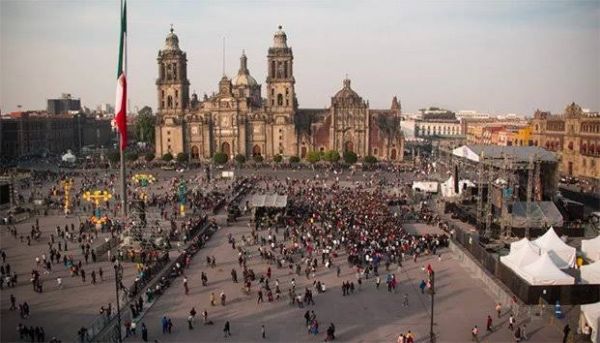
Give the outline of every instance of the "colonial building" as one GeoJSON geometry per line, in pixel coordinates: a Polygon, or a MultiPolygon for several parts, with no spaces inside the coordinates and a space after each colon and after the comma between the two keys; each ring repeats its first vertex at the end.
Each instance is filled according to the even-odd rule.
{"type": "Polygon", "coordinates": [[[198,99],[196,94],[189,95],[189,82],[187,78],[187,55],[179,48],[179,40],[172,30],[167,36],[165,46],[158,54],[158,78],[156,82],[158,98],[158,119],[156,129],[156,152],[158,156],[183,153],[196,160],[210,158],[217,152],[223,152],[231,158],[238,154],[246,156],[260,155],[270,159],[276,155],[305,157],[310,150],[325,150],[352,151],[359,156],[375,155],[378,159],[399,161],[403,159],[404,139],[400,129],[401,105],[394,96],[390,110],[375,110],[353,90],[349,79],[344,80],[342,88],[332,99],[328,109],[299,109],[295,88],[292,48],[287,44],[287,36],[280,28],[275,34],[267,55],[268,73],[265,86],[266,98],[261,94],[262,86],[251,76],[246,55],[242,53],[239,70],[233,79],[223,76],[218,84],[218,93],[198,99]]]}
{"type": "Polygon", "coordinates": [[[432,138],[455,138],[464,135],[460,121],[456,118],[456,114],[453,112],[448,110],[435,107],[431,107],[427,109],[421,109],[421,118],[415,120],[415,137],[432,138]]]}
{"type": "Polygon", "coordinates": [[[600,115],[596,113],[584,113],[579,105],[573,103],[568,105],[562,115],[553,115],[548,112],[536,111],[531,124],[533,131],[531,137],[533,144],[555,152],[560,156],[560,170],[563,174],[580,177],[600,178],[600,115]]]}

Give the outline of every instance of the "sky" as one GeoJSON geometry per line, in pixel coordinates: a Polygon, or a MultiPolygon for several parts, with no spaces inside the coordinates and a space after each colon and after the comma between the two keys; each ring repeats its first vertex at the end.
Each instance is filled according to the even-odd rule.
{"type": "MultiPolygon", "coordinates": [[[[128,89],[132,109],[146,105],[156,108],[157,100],[155,81],[158,71],[156,58],[172,23],[180,41],[180,47],[187,52],[190,89],[201,96],[216,91],[222,72],[223,37],[225,37],[225,69],[229,78],[236,75],[242,50],[246,51],[250,71],[260,84],[266,83],[266,54],[278,25],[282,25],[293,51],[297,95],[300,107],[321,108],[329,106],[332,97],[341,87],[346,74],[352,81],[352,87],[374,108],[390,108],[392,96],[398,96],[405,112],[414,112],[423,107],[437,106],[455,110],[474,110],[496,114],[511,113],[531,115],[537,108],[559,113],[572,101],[595,111],[600,110],[600,1],[274,1],[171,1],[129,0],[128,5],[128,89]]],[[[81,98],[83,105],[93,108],[102,103],[114,103],[115,97],[119,26],[119,1],[20,1],[0,0],[0,109],[3,113],[16,110],[19,104],[24,109],[45,109],[47,99],[69,93],[81,98]]]]}

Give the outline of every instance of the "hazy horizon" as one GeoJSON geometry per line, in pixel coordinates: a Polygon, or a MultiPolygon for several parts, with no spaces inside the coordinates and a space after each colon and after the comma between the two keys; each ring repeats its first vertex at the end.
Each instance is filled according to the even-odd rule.
{"type": "MultiPolygon", "coordinates": [[[[352,81],[352,87],[374,108],[388,108],[394,95],[399,96],[404,112],[414,112],[419,108],[437,106],[455,110],[476,110],[481,112],[531,114],[537,108],[559,113],[572,101],[594,111],[600,110],[600,1],[520,1],[484,2],[310,1],[238,1],[234,2],[140,1],[129,0],[128,7],[128,80],[131,105],[156,107],[156,58],[172,23],[180,41],[180,48],[187,52],[190,89],[200,96],[216,91],[222,72],[222,38],[226,38],[226,75],[233,77],[238,72],[240,51],[245,50],[251,75],[264,86],[266,74],[266,54],[278,25],[283,25],[294,53],[294,71],[299,107],[320,108],[329,106],[331,97],[340,89],[346,73],[352,81]]],[[[47,98],[57,98],[64,92],[80,98],[83,105],[93,109],[101,103],[114,104],[119,23],[119,1],[0,1],[0,108],[3,113],[15,111],[20,104],[25,109],[45,109],[47,98]]]]}

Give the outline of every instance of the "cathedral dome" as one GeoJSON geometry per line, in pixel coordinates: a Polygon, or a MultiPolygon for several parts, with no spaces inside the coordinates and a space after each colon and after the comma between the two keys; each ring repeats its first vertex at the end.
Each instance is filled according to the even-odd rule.
{"type": "Polygon", "coordinates": [[[276,48],[287,48],[287,37],[286,33],[282,30],[282,26],[280,25],[277,32],[275,32],[274,37],[274,43],[273,47],[276,48]]]}
{"type": "Polygon", "coordinates": [[[246,86],[253,87],[258,85],[257,81],[251,76],[249,71],[247,67],[247,58],[244,51],[240,59],[240,68],[237,75],[233,80],[233,86],[246,86]]]}
{"type": "Polygon", "coordinates": [[[248,74],[238,74],[233,80],[233,85],[236,86],[248,86],[252,87],[258,85],[257,81],[250,75],[248,74]]]}
{"type": "Polygon", "coordinates": [[[337,92],[333,97],[337,99],[342,98],[360,98],[360,97],[355,91],[351,89],[350,85],[350,81],[349,79],[345,79],[343,83],[343,88],[337,92]]]}
{"type": "Polygon", "coordinates": [[[178,47],[179,40],[176,34],[174,34],[174,30],[172,26],[171,25],[170,32],[167,36],[165,42],[165,49],[163,50],[179,50],[179,45],[178,47]]]}

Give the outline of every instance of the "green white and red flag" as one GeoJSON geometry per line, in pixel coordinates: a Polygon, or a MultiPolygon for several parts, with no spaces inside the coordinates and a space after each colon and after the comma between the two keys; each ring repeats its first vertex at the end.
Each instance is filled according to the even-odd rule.
{"type": "Polygon", "coordinates": [[[122,0],[121,5],[121,24],[120,37],[119,52],[117,74],[117,81],[116,96],[115,111],[114,124],[118,131],[120,136],[120,150],[124,151],[127,145],[127,79],[126,75],[127,69],[127,43],[126,34],[127,30],[126,15],[126,0],[122,0]]]}

